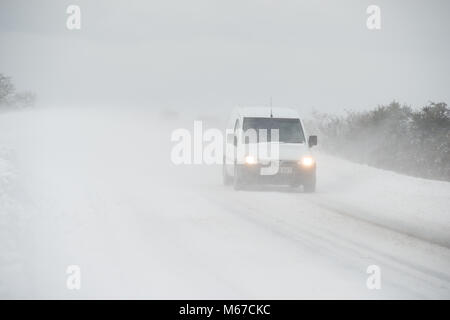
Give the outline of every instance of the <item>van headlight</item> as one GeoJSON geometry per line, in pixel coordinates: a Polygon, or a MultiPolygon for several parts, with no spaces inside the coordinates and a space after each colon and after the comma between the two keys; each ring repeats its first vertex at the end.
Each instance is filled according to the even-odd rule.
{"type": "Polygon", "coordinates": [[[249,156],[251,155],[245,157],[245,164],[252,165],[257,164],[257,161],[255,157],[253,156],[249,156]]]}
{"type": "Polygon", "coordinates": [[[310,156],[305,156],[307,157],[303,157],[299,162],[299,164],[305,167],[309,167],[313,166],[315,162],[313,158],[310,156]]]}

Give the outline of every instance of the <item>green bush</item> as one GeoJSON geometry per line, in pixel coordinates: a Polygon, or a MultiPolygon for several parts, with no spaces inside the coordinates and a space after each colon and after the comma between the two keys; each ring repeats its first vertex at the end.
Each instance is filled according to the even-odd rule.
{"type": "Polygon", "coordinates": [[[328,152],[354,161],[415,176],[434,179],[450,180],[450,110],[446,103],[430,103],[419,110],[414,110],[408,106],[402,106],[395,101],[385,106],[379,106],[373,110],[360,112],[348,112],[345,116],[339,117],[326,114],[315,113],[312,125],[321,136],[321,144],[323,149],[328,152]]]}

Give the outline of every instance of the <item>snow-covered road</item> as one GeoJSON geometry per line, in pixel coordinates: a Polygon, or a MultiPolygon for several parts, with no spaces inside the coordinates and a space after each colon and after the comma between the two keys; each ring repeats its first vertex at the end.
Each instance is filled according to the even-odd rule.
{"type": "Polygon", "coordinates": [[[450,298],[450,183],[420,179],[359,165],[318,153],[318,190],[314,195],[279,187],[262,187],[238,192],[221,184],[221,167],[213,165],[174,166],[170,160],[170,132],[179,127],[192,128],[192,122],[179,119],[169,121],[141,110],[123,110],[43,109],[0,115],[0,298],[7,298],[250,298],[264,299],[331,298],[450,298]],[[66,267],[77,264],[81,269],[81,290],[67,290],[66,267]],[[381,270],[381,290],[369,290],[366,285],[368,265],[378,265],[381,270]]]}

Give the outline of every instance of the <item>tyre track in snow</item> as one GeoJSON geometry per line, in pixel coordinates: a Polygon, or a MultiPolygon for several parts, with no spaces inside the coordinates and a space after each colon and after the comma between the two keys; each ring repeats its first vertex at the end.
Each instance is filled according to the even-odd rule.
{"type": "MultiPolygon", "coordinates": [[[[343,216],[340,212],[324,208],[316,203],[315,195],[302,196],[306,194],[285,193],[284,196],[295,200],[298,204],[297,208],[301,208],[307,205],[311,211],[307,212],[290,208],[291,212],[287,214],[284,210],[277,211],[273,210],[261,210],[261,206],[269,208],[264,192],[257,192],[259,201],[264,205],[256,206],[253,198],[248,196],[255,192],[247,191],[235,192],[231,190],[225,196],[229,198],[220,197],[220,192],[204,192],[205,199],[227,209],[227,211],[257,225],[271,233],[298,243],[302,246],[306,245],[311,249],[340,263],[354,268],[358,272],[357,266],[364,264],[368,265],[375,260],[384,270],[389,269],[397,274],[398,279],[392,279],[391,285],[398,288],[414,297],[428,297],[422,291],[414,288],[411,284],[416,283],[415,288],[429,287],[425,290],[429,293],[437,292],[436,297],[450,297],[450,264],[448,263],[440,270],[436,270],[420,265],[421,261],[413,261],[391,255],[389,251],[380,249],[373,245],[370,246],[353,239],[351,233],[337,233],[304,219],[304,214],[336,215],[343,216]],[[299,217],[294,216],[300,213],[299,217]]],[[[358,224],[381,241],[386,241],[383,237],[387,234],[395,239],[406,238],[403,234],[349,216],[344,216],[345,223],[358,224]]],[[[420,242],[419,246],[425,246],[425,250],[430,244],[408,236],[407,242],[420,242]]],[[[450,251],[446,248],[438,248],[439,253],[444,253],[450,258],[450,251]]],[[[268,195],[274,195],[269,190],[268,195]]]]}
{"type": "Polygon", "coordinates": [[[311,200],[311,202],[324,209],[335,213],[373,225],[377,226],[383,229],[391,230],[393,232],[401,234],[410,237],[422,240],[426,242],[430,243],[450,249],[450,237],[443,237],[439,235],[431,234],[409,228],[402,227],[397,223],[388,220],[382,222],[375,219],[371,218],[372,214],[360,208],[352,208],[348,204],[336,202],[325,197],[317,193],[317,197],[311,200]]]}

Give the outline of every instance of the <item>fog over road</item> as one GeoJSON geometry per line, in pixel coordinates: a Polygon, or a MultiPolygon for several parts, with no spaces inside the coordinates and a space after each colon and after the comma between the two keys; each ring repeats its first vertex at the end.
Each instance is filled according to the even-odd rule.
{"type": "Polygon", "coordinates": [[[0,298],[102,298],[265,299],[334,298],[450,298],[450,183],[409,177],[335,158],[315,150],[318,166],[317,192],[313,194],[281,187],[262,187],[239,191],[223,186],[220,165],[174,165],[170,160],[172,130],[182,127],[192,129],[192,119],[168,119],[141,109],[107,110],[61,108],[0,114],[0,298]],[[81,290],[67,290],[66,267],[77,264],[81,269],[81,290]],[[377,264],[381,270],[381,290],[368,290],[366,268],[377,264]]]}

